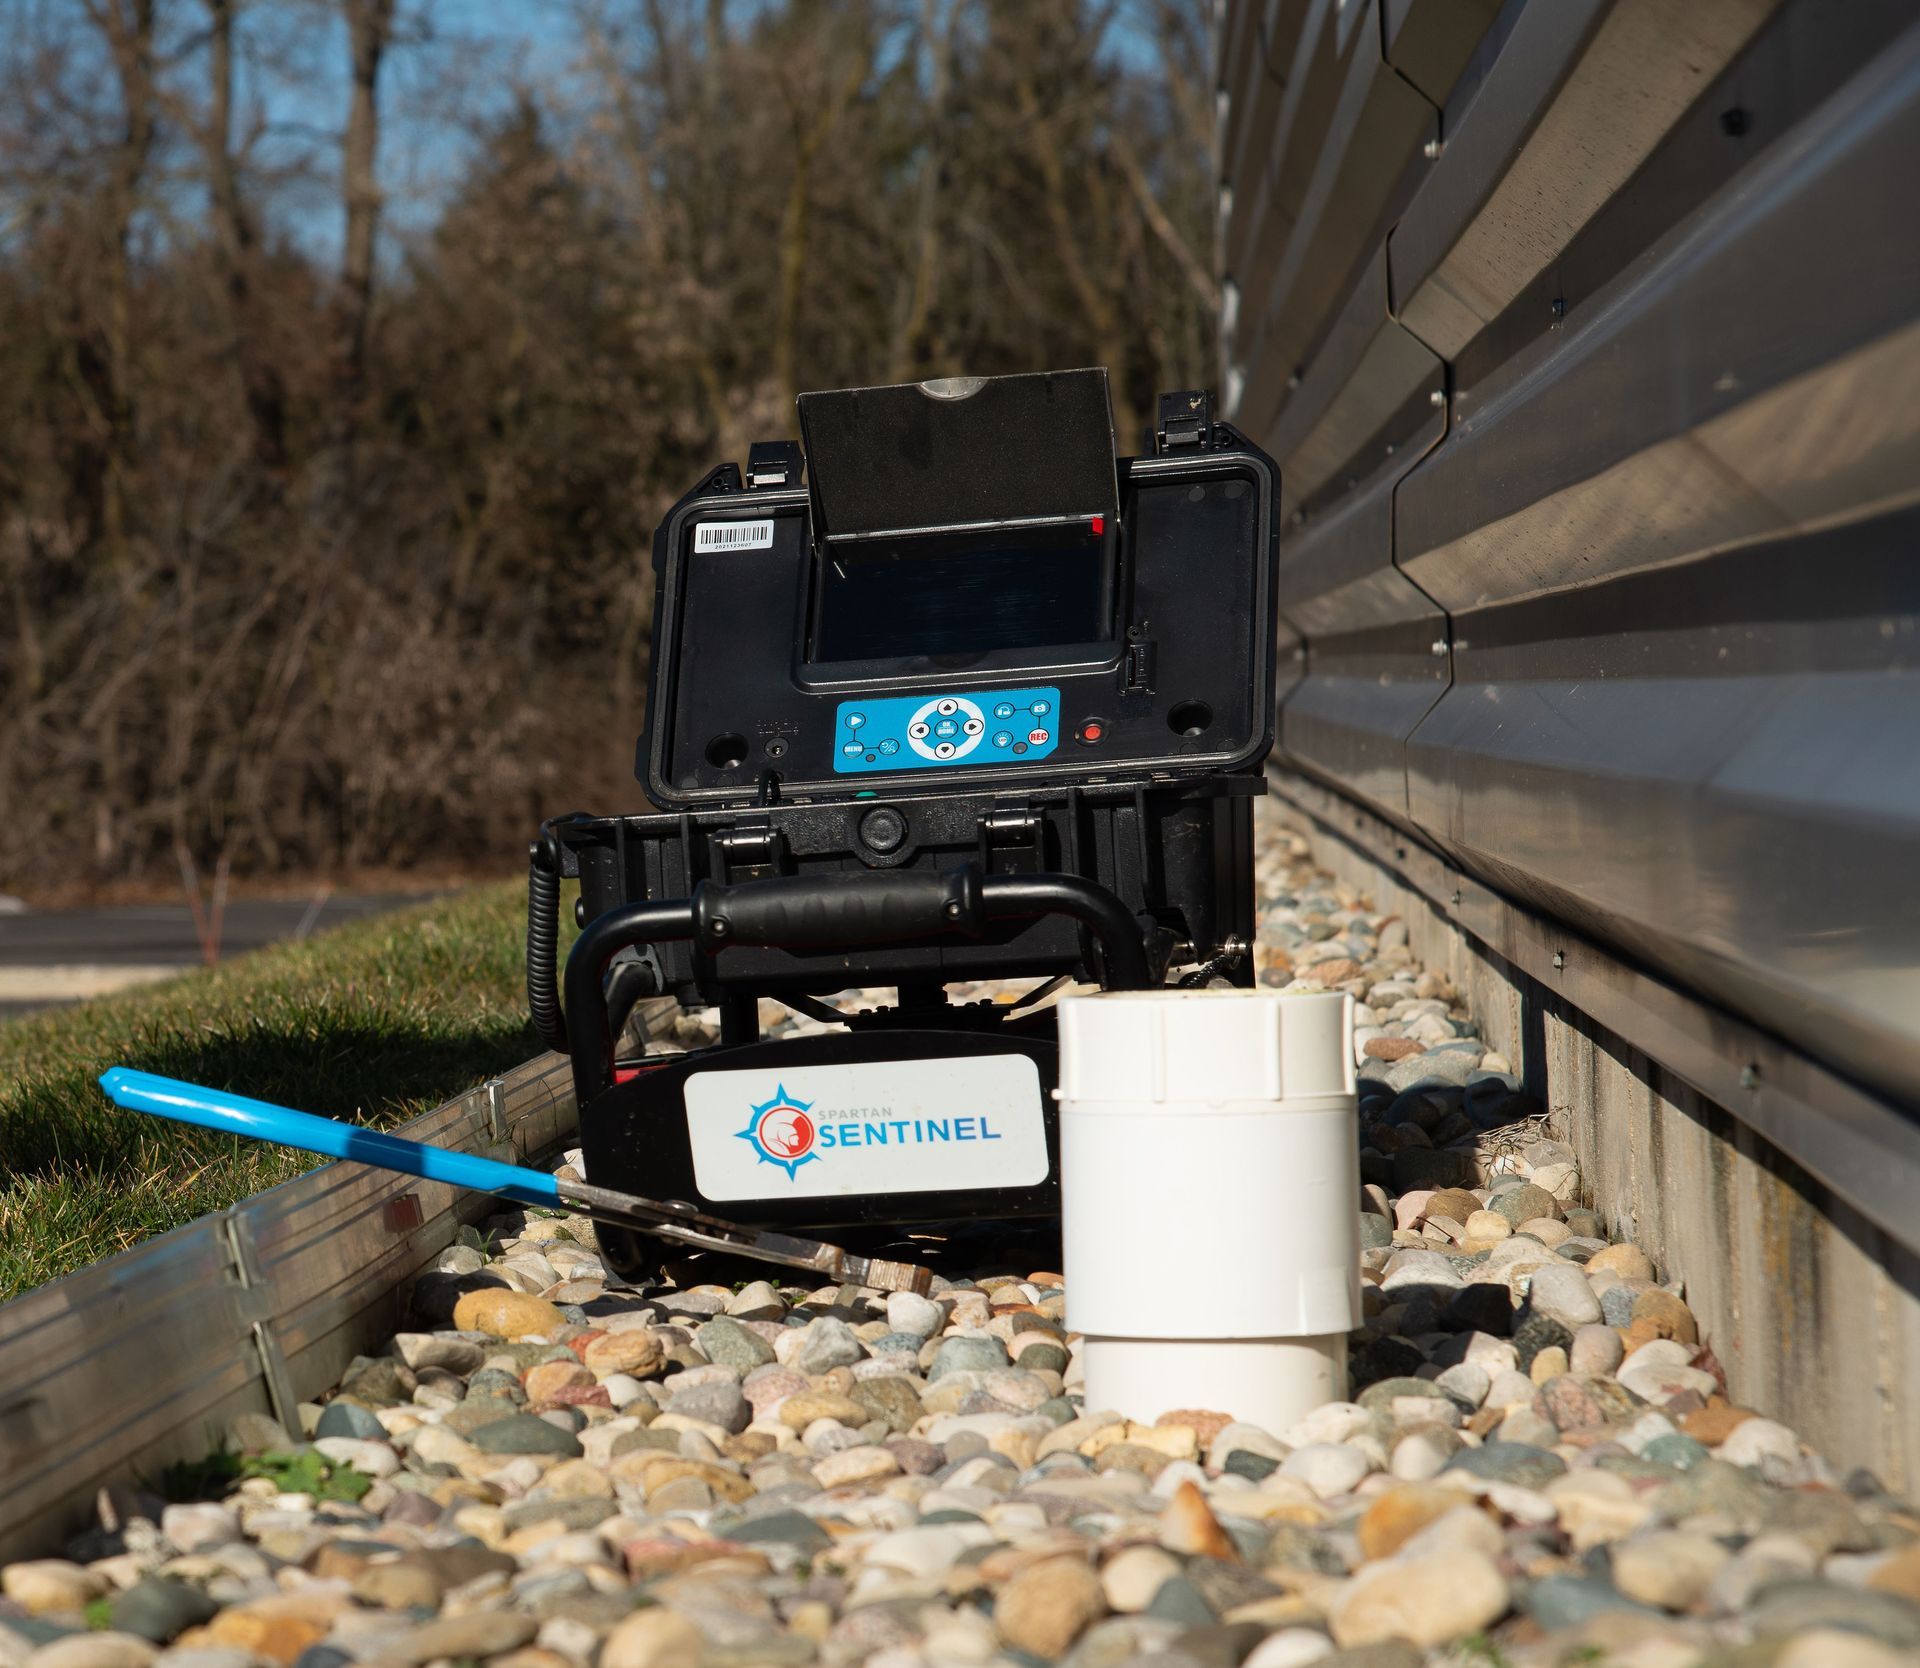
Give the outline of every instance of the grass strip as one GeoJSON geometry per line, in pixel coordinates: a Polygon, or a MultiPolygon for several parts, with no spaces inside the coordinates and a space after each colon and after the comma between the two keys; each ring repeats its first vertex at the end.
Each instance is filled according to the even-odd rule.
{"type": "Polygon", "coordinates": [[[525,1013],[523,888],[504,882],[338,929],[308,941],[275,946],[218,967],[96,1001],[0,1023],[0,1300],[53,1279],[319,1164],[315,1156],[167,1123],[113,1107],[97,1089],[97,1074],[114,1064],[145,1069],[322,1114],[387,1128],[541,1052],[525,1013]]]}

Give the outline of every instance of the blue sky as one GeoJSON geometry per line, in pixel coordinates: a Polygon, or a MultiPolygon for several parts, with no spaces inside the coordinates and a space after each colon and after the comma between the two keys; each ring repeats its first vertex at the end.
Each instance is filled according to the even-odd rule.
{"type": "MultiPolygon", "coordinates": [[[[474,130],[509,109],[517,86],[548,84],[567,75],[579,43],[578,0],[399,0],[396,42],[383,66],[381,176],[387,196],[385,254],[390,260],[408,236],[430,225],[470,156],[474,130]]],[[[274,192],[280,230],[323,261],[337,253],[342,227],[337,188],[337,137],[345,121],[349,89],[346,29],[332,0],[257,0],[250,19],[243,11],[243,29],[255,31],[252,73],[242,74],[240,121],[245,124],[248,104],[272,123],[276,134],[260,155],[305,163],[306,184],[274,192]]],[[[1153,48],[1124,8],[1109,47],[1123,59],[1137,53],[1150,62],[1153,48]]],[[[736,16],[765,0],[731,0],[736,16]]],[[[1068,0],[1021,0],[1032,4],[1063,4],[1068,0]]]]}
{"type": "MultiPolygon", "coordinates": [[[[396,41],[383,64],[381,172],[389,230],[401,236],[429,224],[470,155],[472,130],[510,107],[516,86],[548,81],[565,73],[577,39],[570,0],[401,0],[396,41]]],[[[274,127],[276,136],[262,154],[276,158],[311,157],[312,183],[283,197],[284,230],[323,258],[337,250],[341,231],[333,140],[345,123],[349,89],[346,31],[337,11],[313,5],[298,15],[297,38],[267,39],[265,29],[286,21],[257,13],[256,61],[240,93],[274,127]]]]}
{"type": "MultiPolygon", "coordinates": [[[[509,109],[518,87],[548,87],[570,75],[582,40],[581,7],[595,0],[399,0],[396,33],[382,72],[381,182],[387,197],[383,256],[394,260],[409,237],[430,225],[471,158],[474,134],[509,109]]],[[[272,236],[288,237],[324,264],[336,257],[342,233],[338,147],[351,93],[347,41],[339,0],[242,0],[239,11],[235,129],[272,236]]],[[[110,142],[118,121],[114,80],[103,42],[80,0],[0,0],[0,63],[9,100],[0,110],[0,129],[34,167],[67,168],[110,142]],[[42,71],[48,62],[60,66],[50,80],[42,71]]],[[[160,0],[158,55],[169,94],[191,109],[206,97],[205,13],[197,0],[160,0]]],[[[155,184],[174,210],[197,220],[204,178],[188,144],[155,158],[155,184]]],[[[1117,58],[1153,61],[1143,15],[1124,2],[1107,47],[1117,58]]],[[[597,0],[617,23],[639,15],[639,0],[597,0]]],[[[771,0],[728,0],[732,17],[741,19],[771,0]]],[[[705,0],[664,0],[669,13],[699,12],[705,0]]],[[[0,197],[0,236],[11,221],[8,202],[0,197]]],[[[1075,0],[1014,0],[1019,4],[1066,5],[1075,0]]]]}

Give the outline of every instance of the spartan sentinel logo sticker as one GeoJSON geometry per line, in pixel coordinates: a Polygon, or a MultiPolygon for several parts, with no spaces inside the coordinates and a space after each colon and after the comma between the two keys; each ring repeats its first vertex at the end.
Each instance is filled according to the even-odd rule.
{"type": "Polygon", "coordinates": [[[750,1106],[749,1124],[734,1137],[749,1142],[760,1162],[782,1167],[793,1181],[800,1167],[834,1152],[875,1147],[922,1148],[949,1144],[1000,1141],[1004,1133],[992,1128],[989,1114],[909,1118],[892,1118],[890,1105],[836,1106],[798,1100],[781,1083],[767,1101],[750,1106]]]}
{"type": "Polygon", "coordinates": [[[799,1101],[779,1085],[770,1100],[752,1107],[748,1126],[736,1135],[751,1144],[761,1162],[781,1166],[793,1180],[802,1164],[818,1160],[820,1155],[815,1149],[817,1132],[814,1121],[809,1115],[814,1103],[799,1101]]]}

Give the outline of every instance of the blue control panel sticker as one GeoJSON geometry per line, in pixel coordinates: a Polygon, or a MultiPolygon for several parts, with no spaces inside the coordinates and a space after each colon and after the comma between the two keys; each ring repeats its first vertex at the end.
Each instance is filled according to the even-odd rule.
{"type": "Polygon", "coordinates": [[[840,702],[836,712],[834,771],[839,775],[1046,758],[1057,749],[1060,732],[1060,697],[1056,687],[879,698],[840,702]]]}

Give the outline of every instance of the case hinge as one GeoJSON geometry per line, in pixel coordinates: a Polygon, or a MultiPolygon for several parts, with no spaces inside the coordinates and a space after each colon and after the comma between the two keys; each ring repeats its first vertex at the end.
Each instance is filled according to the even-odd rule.
{"type": "Polygon", "coordinates": [[[1025,804],[996,805],[981,818],[979,824],[979,854],[983,872],[992,875],[1036,874],[1044,869],[1045,817],[1025,804]]]}
{"type": "Polygon", "coordinates": [[[726,884],[774,877],[788,872],[786,864],[787,849],[784,835],[771,827],[768,819],[760,818],[746,821],[715,833],[712,838],[714,878],[726,884]]]}

